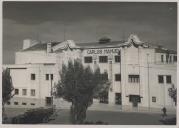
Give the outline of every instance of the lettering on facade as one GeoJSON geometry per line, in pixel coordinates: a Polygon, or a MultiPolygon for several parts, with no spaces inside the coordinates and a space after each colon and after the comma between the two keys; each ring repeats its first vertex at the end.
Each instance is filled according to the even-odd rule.
{"type": "Polygon", "coordinates": [[[88,51],[87,49],[87,54],[116,54],[117,53],[118,54],[120,50],[118,49],[89,49],[88,51]]]}

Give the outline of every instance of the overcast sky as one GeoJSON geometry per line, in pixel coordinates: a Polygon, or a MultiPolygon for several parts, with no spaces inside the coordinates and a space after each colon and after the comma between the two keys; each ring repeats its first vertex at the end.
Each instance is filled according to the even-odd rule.
{"type": "Polygon", "coordinates": [[[15,52],[22,49],[22,45],[23,39],[29,38],[32,39],[46,41],[64,41],[64,30],[66,30],[66,39],[71,39],[77,42],[83,43],[88,42],[92,42],[97,41],[100,37],[107,36],[111,38],[111,40],[120,40],[127,39],[130,34],[133,33],[137,34],[142,41],[151,42],[155,44],[160,44],[166,46],[167,48],[176,50],[177,42],[177,3],[136,3],[106,2],[108,3],[100,2],[42,2],[3,2],[3,64],[10,64],[14,63],[15,56],[15,52]]]}

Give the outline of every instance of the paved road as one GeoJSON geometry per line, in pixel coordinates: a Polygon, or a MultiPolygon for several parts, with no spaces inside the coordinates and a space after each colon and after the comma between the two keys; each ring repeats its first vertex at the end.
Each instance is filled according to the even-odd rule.
{"type": "MultiPolygon", "coordinates": [[[[91,111],[87,111],[87,116],[86,120],[89,121],[95,121],[93,122],[100,121],[107,122],[108,124],[115,125],[161,125],[163,124],[159,121],[161,118],[161,114],[148,113],[144,113],[126,112],[118,112],[100,111],[93,111],[89,110],[91,111]]],[[[69,119],[69,110],[57,110],[56,116],[54,116],[55,119],[48,122],[50,124],[70,124],[69,119]]],[[[175,115],[168,115],[168,117],[175,117],[175,115]]]]}

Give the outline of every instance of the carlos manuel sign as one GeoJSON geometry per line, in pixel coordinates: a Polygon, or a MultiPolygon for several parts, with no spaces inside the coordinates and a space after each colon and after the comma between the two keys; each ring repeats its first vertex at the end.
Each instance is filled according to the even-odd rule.
{"type": "Polygon", "coordinates": [[[120,50],[121,49],[114,48],[111,48],[107,49],[89,49],[87,50],[87,54],[119,54],[120,50]]]}

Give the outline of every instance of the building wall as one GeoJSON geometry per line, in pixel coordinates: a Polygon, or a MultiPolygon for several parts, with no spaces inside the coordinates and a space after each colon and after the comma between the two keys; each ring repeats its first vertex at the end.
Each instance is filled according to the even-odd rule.
{"type": "MultiPolygon", "coordinates": [[[[138,105],[138,107],[145,108],[160,108],[164,106],[171,108],[175,108],[174,104],[172,100],[168,95],[168,89],[172,84],[176,85],[176,63],[173,63],[173,58],[174,54],[171,54],[172,59],[172,63],[166,63],[166,58],[164,53],[155,53],[155,48],[150,48],[136,47],[133,45],[129,47],[115,47],[107,48],[103,47],[99,48],[73,49],[69,48],[57,51],[53,53],[49,53],[45,51],[34,51],[16,52],[16,64],[12,66],[6,65],[10,68],[14,67],[15,69],[11,69],[11,75],[13,79],[13,83],[15,87],[19,89],[19,95],[16,95],[12,100],[13,102],[19,98],[21,102],[27,101],[31,108],[30,101],[35,102],[39,105],[36,106],[45,106],[45,98],[51,96],[51,81],[46,79],[46,74],[53,74],[54,76],[52,83],[53,87],[60,79],[59,73],[62,68],[62,64],[67,64],[69,60],[80,59],[84,66],[90,66],[93,71],[99,66],[101,73],[108,72],[108,78],[111,82],[110,89],[108,94],[108,98],[109,104],[115,104],[115,93],[121,93],[122,99],[122,104],[123,108],[133,108],[133,103],[129,101],[130,95],[138,95],[141,97],[141,101],[138,105]],[[139,75],[139,82],[129,82],[129,75],[139,75]],[[99,56],[108,56],[108,61],[105,63],[99,63],[99,56]],[[158,81],[158,75],[164,75],[164,83],[159,85],[158,81]],[[84,59],[87,55],[92,57],[92,63],[85,63],[84,59]],[[166,85],[166,75],[171,75],[172,83],[166,85]],[[30,89],[36,89],[36,96],[30,96],[30,89]],[[116,82],[115,78],[115,74],[121,74],[121,80],[116,82]],[[28,89],[26,97],[22,95],[22,89],[28,89]],[[120,62],[115,62],[115,56],[120,54],[120,62]],[[36,80],[31,80],[31,73],[36,74],[36,80]],[[161,55],[164,55],[164,62],[161,62],[161,55]],[[152,97],[156,97],[156,102],[152,102],[152,97]],[[17,69],[23,66],[25,69],[17,69]]],[[[23,105],[20,106],[23,107],[23,105]]]]}

